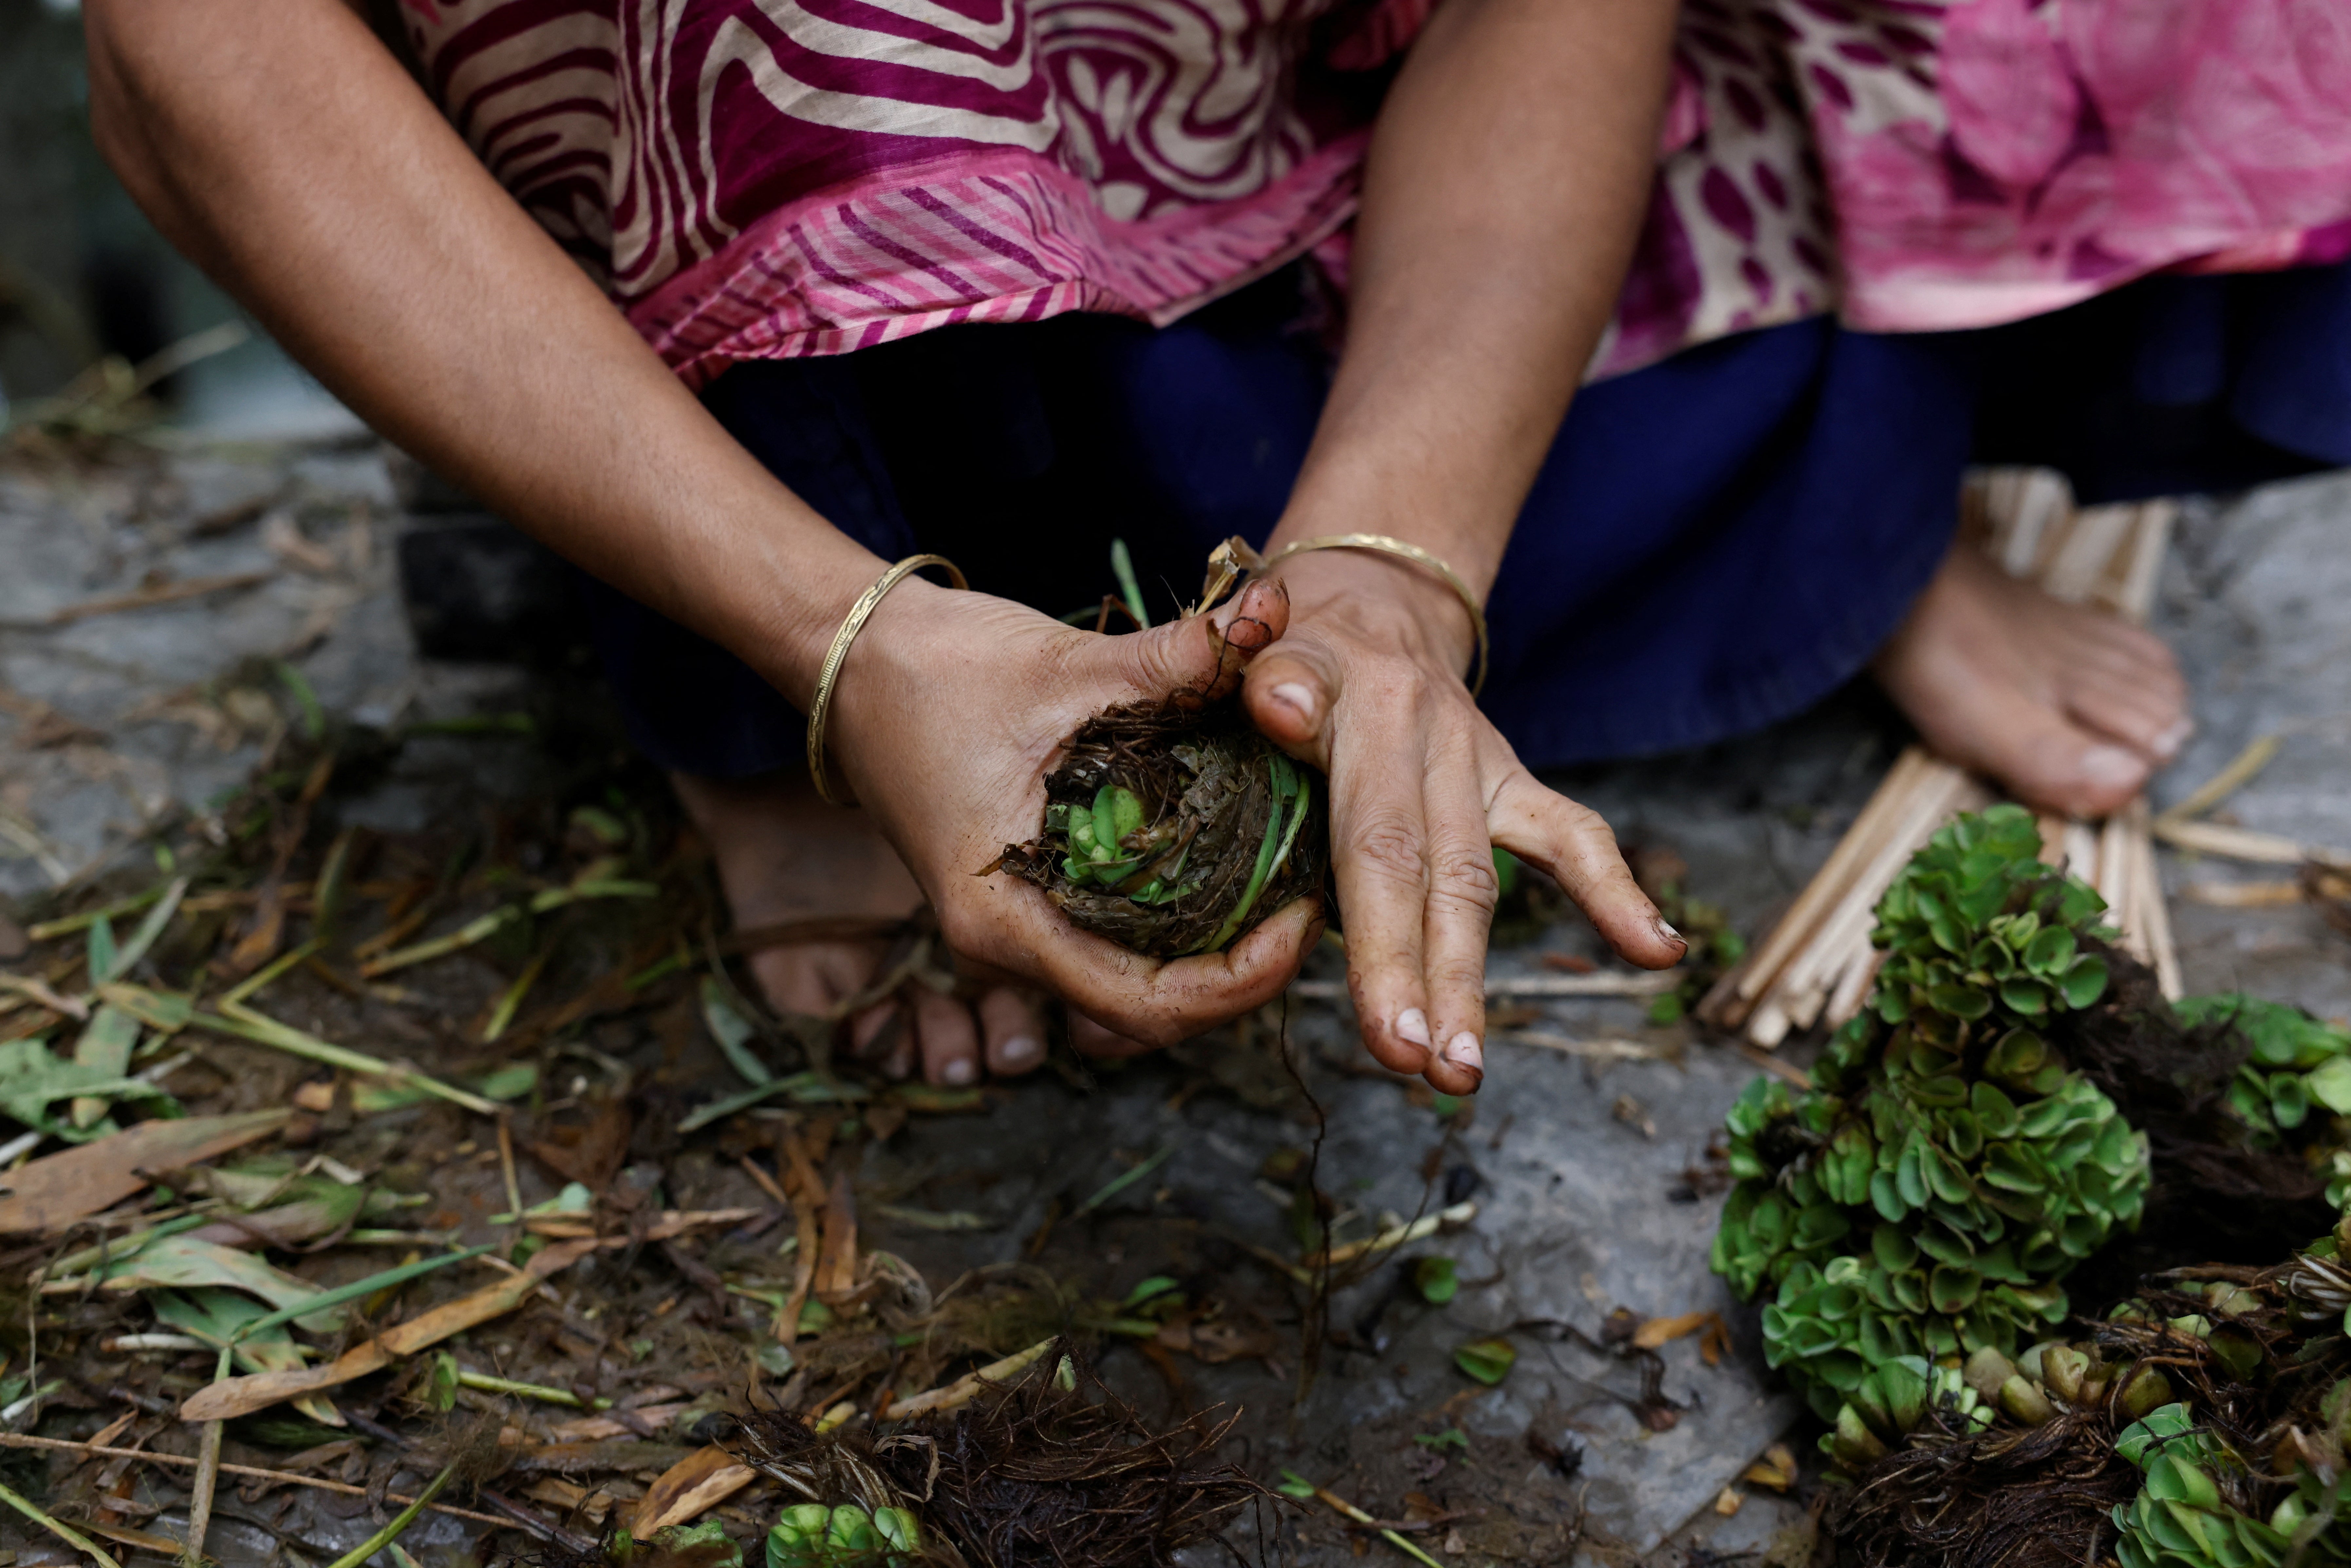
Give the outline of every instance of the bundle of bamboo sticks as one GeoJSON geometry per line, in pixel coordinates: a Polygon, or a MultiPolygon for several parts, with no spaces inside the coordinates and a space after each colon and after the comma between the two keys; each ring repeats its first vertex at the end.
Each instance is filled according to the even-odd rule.
{"type": "MultiPolygon", "coordinates": [[[[1791,1032],[1822,1023],[1833,1029],[1855,1016],[1867,997],[1880,957],[1869,942],[1876,905],[1907,860],[1946,821],[1998,799],[1985,784],[1915,744],[1905,750],[1828,858],[1768,936],[1715,986],[1698,1009],[1702,1019],[1771,1050],[1791,1032]]],[[[2063,475],[2041,468],[1977,470],[1969,476],[1961,499],[1961,548],[1982,549],[2005,570],[2067,602],[2095,604],[2143,623],[2150,609],[2178,507],[2166,500],[2079,508],[2063,475]]],[[[2177,959],[2150,839],[2148,808],[2142,797],[2100,824],[2042,816],[2043,858],[2091,883],[2105,899],[2124,947],[2154,967],[2166,996],[2179,994],[2177,959]]]]}

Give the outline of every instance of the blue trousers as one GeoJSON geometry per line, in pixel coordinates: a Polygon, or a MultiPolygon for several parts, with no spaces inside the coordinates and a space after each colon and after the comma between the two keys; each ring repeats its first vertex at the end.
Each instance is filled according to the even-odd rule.
{"type": "MultiPolygon", "coordinates": [[[[2247,277],[2150,279],[2071,311],[1985,332],[1897,336],[1857,334],[1823,318],[1722,339],[1580,392],[1526,501],[1489,603],[1494,661],[1482,705],[1528,764],[1541,768],[1701,746],[1792,716],[1854,675],[1896,627],[1949,547],[1961,469],[1971,461],[2044,462],[2068,470],[2085,501],[2237,486],[2351,461],[2351,267],[2247,277]]],[[[1196,595],[1207,551],[1234,533],[1260,543],[1278,520],[1309,444],[1332,371],[1300,272],[1292,268],[1163,329],[1104,315],[949,329],[841,357],[738,365],[707,388],[705,404],[739,442],[813,507],[885,559],[929,549],[956,559],[977,587],[1060,613],[1092,605],[1112,587],[1108,542],[1127,541],[1155,620],[1196,595]]],[[[737,659],[598,583],[586,585],[592,634],[633,737],[661,765],[715,777],[743,777],[796,764],[803,746],[800,716],[737,659]]]]}

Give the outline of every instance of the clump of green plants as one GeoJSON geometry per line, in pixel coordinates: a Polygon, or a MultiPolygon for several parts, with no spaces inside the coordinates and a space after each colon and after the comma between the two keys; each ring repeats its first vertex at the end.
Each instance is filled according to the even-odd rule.
{"type": "Polygon", "coordinates": [[[909,1568],[923,1553],[923,1537],[915,1514],[910,1509],[884,1506],[870,1511],[853,1504],[828,1506],[810,1503],[787,1507],[768,1533],[766,1550],[768,1568],[909,1568]]]}
{"type": "Polygon", "coordinates": [[[1826,1519],[1842,1549],[1867,1568],[2048,1568],[2112,1557],[2123,1568],[2283,1568],[2304,1562],[2351,1563],[2351,1270],[2341,1258],[2351,1220],[2274,1268],[2196,1263],[2148,1275],[2101,1320],[2074,1320],[2065,1283],[2095,1253],[2111,1279],[2119,1240],[2160,1202],[2164,1218],[2123,1251],[2220,1244],[2209,1217],[2250,1204],[2290,1221],[2324,1195],[2338,1214],[2351,1198],[2351,1033],[2289,1007],[2233,994],[2163,1003],[2142,967],[2112,947],[2096,893],[2041,862],[2035,821],[2012,806],[1955,821],[1921,850],[1882,900],[1873,940],[1886,954],[1865,1009],[1833,1039],[1802,1092],[1769,1077],[1751,1083],[1727,1117],[1733,1188],[1715,1243],[1712,1264],[1743,1297],[1761,1299],[1765,1353],[1831,1426],[1821,1445],[1847,1489],[1826,1519]]]}
{"type": "Polygon", "coordinates": [[[2066,1019],[2098,1002],[2109,986],[2097,894],[2040,862],[2038,829],[2029,813],[2009,806],[1958,820],[1933,836],[1881,901],[1874,940],[1886,954],[1867,1008],[1835,1036],[1805,1092],[1761,1078],[1736,1103],[1728,1119],[1733,1189],[1716,1240],[1712,1264],[1743,1297],[1769,1294],[1762,1322],[1767,1357],[1832,1421],[1870,1373],[1894,1364],[1947,1362],[1988,1348],[2010,1354],[2066,1314],[2063,1275],[2141,1212],[2149,1176],[2147,1143],[2065,1055],[2066,1019]]]}
{"type": "Polygon", "coordinates": [[[1970,1358],[1960,1375],[1973,1406],[1918,1398],[1896,1412],[1848,1406],[1831,1442],[1836,1463],[1862,1484],[1839,1490],[1824,1521],[1851,1561],[1925,1568],[2039,1568],[2108,1560],[2125,1568],[2271,1568],[2351,1562],[2351,1342],[2343,1335],[2351,1291],[2338,1229],[2273,1267],[2193,1266],[2169,1270],[2068,1340],[2037,1344],[2013,1363],[1987,1349],[1970,1358]]]}
{"type": "MultiPolygon", "coordinates": [[[[2225,1027],[2242,1036],[2248,1049],[2226,1091],[2230,1109],[2250,1131],[2257,1146],[2275,1146],[2304,1129],[2314,1115],[2351,1114],[2351,1032],[2284,1005],[2232,992],[2184,998],[2174,1005],[2174,1013],[2189,1025],[2225,1027]]],[[[2328,1200],[2340,1209],[2351,1186],[2339,1176],[2328,1200]]]]}

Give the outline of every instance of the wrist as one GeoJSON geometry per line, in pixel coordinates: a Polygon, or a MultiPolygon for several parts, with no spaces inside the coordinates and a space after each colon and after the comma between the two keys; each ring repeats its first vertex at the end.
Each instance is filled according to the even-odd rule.
{"type": "MultiPolygon", "coordinates": [[[[889,565],[827,524],[815,529],[778,530],[759,539],[749,560],[705,557],[702,583],[687,601],[714,606],[708,633],[740,657],[804,714],[810,707],[825,658],[852,607],[889,565]]],[[[912,580],[896,585],[883,606],[914,586],[912,580]]]]}
{"type": "MultiPolygon", "coordinates": [[[[1460,678],[1468,680],[1478,647],[1477,623],[1460,594],[1439,575],[1411,560],[1366,549],[1334,548],[1302,553],[1280,563],[1272,574],[1290,594],[1292,625],[1336,622],[1364,641],[1391,647],[1460,678]]],[[[1269,553],[1286,542],[1277,536],[1269,553]]]]}

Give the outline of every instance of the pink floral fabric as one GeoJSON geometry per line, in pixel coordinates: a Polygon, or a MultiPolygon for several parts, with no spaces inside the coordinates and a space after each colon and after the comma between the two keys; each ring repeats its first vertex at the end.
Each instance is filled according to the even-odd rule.
{"type": "Polygon", "coordinates": [[[1690,342],[1833,309],[1853,327],[1886,332],[1991,326],[2059,308],[2154,271],[2269,269],[2351,256],[2351,7],[2337,0],[1685,0],[1677,55],[1675,127],[1638,258],[1596,371],[1629,370],[1690,342]]]}
{"type": "MultiPolygon", "coordinates": [[[[519,201],[599,276],[638,328],[690,383],[740,360],[839,352],[944,324],[1105,309],[1164,322],[1309,251],[1341,277],[1376,72],[1407,47],[1437,0],[402,0],[412,47],[444,111],[519,201]]],[[[2351,5],[2345,0],[1685,0],[1654,199],[1617,312],[1590,371],[1616,374],[1720,335],[1834,310],[1856,328],[1897,331],[1989,326],[2063,307],[2152,271],[2261,269],[2351,256],[2351,5]]]]}

